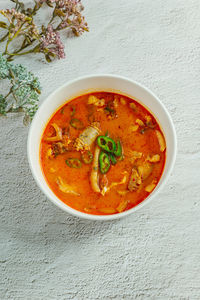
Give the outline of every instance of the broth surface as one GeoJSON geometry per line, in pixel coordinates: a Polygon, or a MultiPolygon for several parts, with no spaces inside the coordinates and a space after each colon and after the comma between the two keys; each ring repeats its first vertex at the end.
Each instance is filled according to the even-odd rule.
{"type": "Polygon", "coordinates": [[[149,111],[137,102],[127,97],[112,93],[102,92],[84,95],[74,99],[66,104],[55,113],[47,124],[41,139],[41,166],[48,185],[58,198],[71,207],[82,212],[93,214],[107,214],[118,213],[129,209],[137,205],[145,199],[153,190],[158,183],[162,174],[166,157],[165,141],[159,125],[149,111]],[[98,135],[107,136],[116,142],[120,141],[124,153],[119,157],[115,157],[118,162],[114,165],[111,164],[110,168],[106,174],[101,173],[98,161],[97,180],[97,184],[101,192],[95,192],[91,184],[91,173],[93,169],[93,162],[86,164],[81,157],[89,150],[93,155],[96,148],[102,149],[98,147],[96,139],[86,150],[75,150],[76,140],[85,129],[92,124],[98,124],[99,128],[98,135]]]}

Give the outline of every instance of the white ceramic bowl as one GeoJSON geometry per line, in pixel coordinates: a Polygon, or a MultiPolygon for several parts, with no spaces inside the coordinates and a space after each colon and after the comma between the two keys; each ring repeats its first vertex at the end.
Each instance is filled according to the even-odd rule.
{"type": "Polygon", "coordinates": [[[130,214],[142,207],[153,199],[166,182],[169,176],[175,162],[177,148],[176,135],[172,119],[164,106],[154,94],[140,84],[124,77],[113,75],[95,75],[91,76],[85,76],[72,81],[68,82],[47,97],[38,110],[32,122],[29,132],[27,149],[29,162],[32,173],[39,187],[51,201],[63,210],[78,217],[93,220],[106,220],[117,219],[130,214]],[[159,123],[164,134],[166,141],[167,148],[166,161],[163,174],[157,186],[154,190],[145,200],[135,207],[124,212],[112,215],[93,215],[84,213],[76,210],[68,206],[57,197],[49,187],[44,177],[40,164],[40,152],[39,154],[41,136],[48,121],[58,108],[70,100],[80,95],[91,92],[96,92],[98,91],[103,91],[114,92],[126,95],[133,98],[144,106],[147,107],[159,123]]]}

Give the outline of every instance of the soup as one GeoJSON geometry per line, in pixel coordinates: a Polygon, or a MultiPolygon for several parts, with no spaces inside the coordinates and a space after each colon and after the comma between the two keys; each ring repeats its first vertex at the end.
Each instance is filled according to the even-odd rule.
{"type": "Polygon", "coordinates": [[[58,198],[71,207],[79,211],[90,214],[101,215],[121,213],[139,204],[154,190],[160,179],[164,168],[166,156],[166,143],[162,132],[156,120],[148,110],[133,99],[118,94],[105,92],[99,92],[80,96],[63,105],[52,117],[48,123],[42,135],[40,151],[41,166],[48,185],[58,198]]]}

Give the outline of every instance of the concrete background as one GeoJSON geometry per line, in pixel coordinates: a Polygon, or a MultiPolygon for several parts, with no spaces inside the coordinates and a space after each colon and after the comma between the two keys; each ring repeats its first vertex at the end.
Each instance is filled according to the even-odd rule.
{"type": "MultiPolygon", "coordinates": [[[[16,60],[23,63],[39,76],[43,87],[42,100],[55,89],[67,81],[81,75],[96,73],[112,73],[124,75],[142,83],[158,95],[171,114],[177,130],[179,151],[174,171],[165,187],[154,201],[141,210],[122,220],[102,223],[80,220],[64,213],[47,200],[37,187],[29,170],[26,154],[26,146],[28,129],[22,125],[22,115],[16,115],[0,118],[0,291],[0,299],[34,299],[92,299],[156,299],[200,299],[200,140],[200,0],[108,0],[84,0],[85,14],[91,30],[79,38],[65,39],[67,59],[48,64],[34,56],[16,60]]],[[[1,0],[1,8],[6,7],[9,1],[1,0]]]]}

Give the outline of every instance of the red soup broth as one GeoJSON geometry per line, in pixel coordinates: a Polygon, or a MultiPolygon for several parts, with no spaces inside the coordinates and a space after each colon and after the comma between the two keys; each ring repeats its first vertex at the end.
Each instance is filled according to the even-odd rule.
{"type": "Polygon", "coordinates": [[[99,92],[80,96],[63,105],[51,118],[47,124],[41,139],[40,154],[40,161],[43,172],[49,187],[59,199],[69,206],[79,211],[91,214],[102,215],[119,213],[134,207],[143,201],[154,190],[160,179],[164,168],[166,156],[166,148],[164,136],[156,120],[148,110],[133,99],[118,94],[105,92],[99,92]],[[123,151],[117,155],[113,152],[107,152],[103,145],[99,146],[98,139],[99,135],[103,136],[102,143],[107,143],[111,138],[118,149],[120,143],[123,151]],[[105,152],[104,160],[100,162],[100,154],[105,152]],[[114,165],[111,161],[111,156],[114,157],[114,165]],[[105,167],[109,169],[104,175],[105,167]]]}

